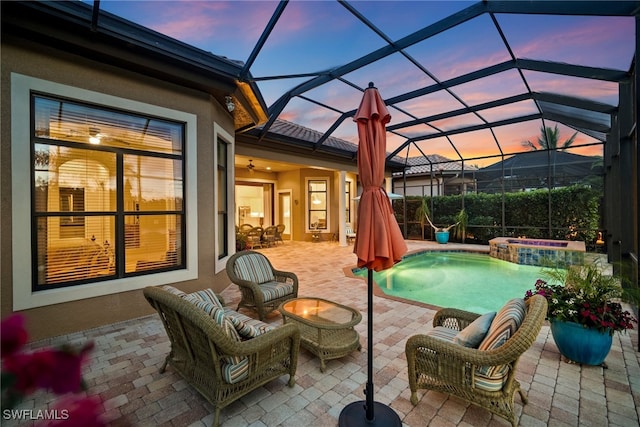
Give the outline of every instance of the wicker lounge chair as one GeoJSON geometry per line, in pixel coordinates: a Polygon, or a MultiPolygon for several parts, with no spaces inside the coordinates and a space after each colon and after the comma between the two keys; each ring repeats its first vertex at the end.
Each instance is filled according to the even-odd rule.
{"type": "MultiPolygon", "coordinates": [[[[514,411],[515,391],[519,393],[524,404],[528,401],[515,377],[515,371],[519,358],[534,342],[546,317],[547,303],[544,297],[537,295],[526,300],[526,313],[521,323],[510,337],[502,344],[485,350],[467,347],[444,338],[448,329],[452,330],[451,337],[472,323],[480,315],[456,309],[442,309],[436,313],[432,324],[437,328],[439,337],[432,335],[417,335],[410,337],[406,344],[406,354],[412,405],[418,405],[417,389],[433,390],[454,395],[486,409],[495,414],[506,419],[516,426],[516,417],[514,411]]],[[[496,336],[491,329],[502,314],[502,309],[496,316],[486,336],[479,346],[481,349],[490,336],[496,336]]]]}
{"type": "Polygon", "coordinates": [[[288,386],[292,387],[295,383],[295,375],[299,350],[300,336],[298,328],[291,324],[274,327],[265,324],[256,325],[253,318],[253,329],[263,326],[267,329],[253,338],[242,340],[236,339],[217,321],[229,317],[234,311],[224,306],[224,316],[219,316],[216,320],[201,308],[182,296],[157,287],[144,288],[144,296],[150,304],[159,314],[171,343],[171,350],[159,372],[163,373],[168,363],[191,385],[215,407],[213,426],[218,426],[220,411],[233,402],[255,389],[285,374],[289,374],[288,386]]]}
{"type": "Polygon", "coordinates": [[[241,300],[236,308],[245,307],[256,311],[260,320],[264,320],[267,314],[277,309],[282,302],[298,297],[298,279],[295,273],[275,270],[268,259],[261,252],[247,250],[236,253],[230,257],[226,265],[227,274],[232,282],[239,286],[241,293],[241,300]]]}

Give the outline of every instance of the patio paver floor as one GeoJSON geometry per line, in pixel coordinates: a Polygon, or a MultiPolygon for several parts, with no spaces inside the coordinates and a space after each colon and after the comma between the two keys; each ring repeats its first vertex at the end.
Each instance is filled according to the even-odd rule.
{"type": "MultiPolygon", "coordinates": [[[[299,295],[323,297],[358,309],[363,313],[363,321],[357,326],[363,349],[343,358],[328,361],[325,374],[320,372],[318,359],[301,348],[295,387],[286,387],[288,377],[284,376],[254,391],[223,410],[220,417],[223,426],[282,427],[321,427],[336,426],[340,412],[346,404],[364,399],[363,389],[367,379],[367,306],[366,283],[361,279],[344,276],[343,268],[356,266],[353,244],[342,248],[335,242],[288,242],[277,247],[262,249],[276,268],[295,272],[300,280],[299,295]]],[[[31,347],[72,341],[80,344],[93,339],[95,347],[84,377],[89,387],[87,394],[101,396],[107,410],[105,414],[111,426],[211,426],[213,407],[170,368],[162,375],[159,370],[169,349],[169,343],[159,318],[157,314],[35,343],[31,347]]],[[[562,362],[548,327],[544,325],[532,348],[521,357],[516,376],[530,399],[524,406],[517,394],[515,399],[520,426],[624,426],[639,425],[640,387],[640,353],[636,352],[638,336],[637,330],[615,335],[612,349],[606,360],[608,369],[562,362]]],[[[419,391],[420,403],[414,407],[410,402],[404,346],[409,336],[429,329],[435,310],[426,307],[374,296],[374,372],[375,400],[390,406],[397,412],[405,426],[509,426],[508,422],[462,400],[439,393],[419,391]]],[[[22,404],[20,408],[45,408],[52,396],[45,394],[37,394],[22,404]]],[[[237,287],[231,284],[221,293],[228,304],[234,307],[241,298],[237,287]]],[[[428,242],[408,242],[410,251],[438,245],[428,242]]],[[[281,316],[274,311],[266,322],[281,324],[281,316]]],[[[3,419],[2,426],[31,425],[3,419]]],[[[455,249],[457,245],[449,243],[446,248],[455,249]]]]}

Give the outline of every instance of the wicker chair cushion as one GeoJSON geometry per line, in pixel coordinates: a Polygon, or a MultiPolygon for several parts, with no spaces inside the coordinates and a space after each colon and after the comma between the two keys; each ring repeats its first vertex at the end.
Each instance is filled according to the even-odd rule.
{"type": "Polygon", "coordinates": [[[501,346],[514,334],[521,324],[526,314],[526,306],[523,298],[514,298],[506,303],[498,312],[492,322],[488,332],[484,339],[480,344],[478,350],[491,350],[501,346]]]}
{"type": "Polygon", "coordinates": [[[184,298],[187,294],[180,290],[172,286],[168,285],[164,285],[163,287],[162,285],[162,289],[170,293],[178,296],[184,298]]]}
{"type": "Polygon", "coordinates": [[[275,278],[272,269],[267,259],[261,254],[255,254],[247,254],[236,259],[234,266],[234,272],[241,279],[261,284],[267,282],[275,281],[275,278]]]}
{"type": "Polygon", "coordinates": [[[224,307],[215,294],[213,290],[209,289],[198,291],[188,294],[189,297],[193,297],[198,299],[202,301],[209,302],[218,307],[224,310],[224,307]]]}
{"type": "Polygon", "coordinates": [[[263,294],[264,301],[267,302],[293,294],[294,290],[294,285],[291,283],[271,281],[272,282],[262,283],[260,285],[260,289],[262,290],[263,294]]]}
{"type": "MultiPolygon", "coordinates": [[[[526,315],[526,306],[524,300],[520,298],[516,298],[507,302],[496,315],[485,338],[479,346],[479,350],[491,350],[499,347],[505,343],[516,331],[520,326],[526,315]]],[[[475,385],[480,389],[491,391],[498,391],[502,389],[510,366],[506,363],[505,365],[487,366],[481,366],[476,369],[475,374],[475,385]]]]}
{"type": "Polygon", "coordinates": [[[496,312],[490,312],[480,316],[456,335],[452,342],[462,345],[466,347],[477,348],[486,336],[492,322],[496,315],[496,312]]]}
{"type": "Polygon", "coordinates": [[[222,376],[225,381],[230,384],[234,384],[243,380],[247,378],[249,373],[249,360],[246,356],[240,362],[235,364],[229,363],[222,363],[222,376]]]}
{"type": "MultiPolygon", "coordinates": [[[[224,310],[209,302],[201,300],[189,295],[186,295],[185,299],[204,311],[219,325],[223,328],[224,332],[232,339],[238,341],[242,341],[234,326],[231,320],[224,314],[224,310]]],[[[242,363],[246,357],[223,355],[220,359],[225,363],[233,365],[242,363]]]]}
{"type": "Polygon", "coordinates": [[[276,327],[265,323],[261,321],[237,312],[225,306],[224,310],[225,314],[231,321],[242,339],[248,339],[256,337],[270,330],[276,329],[276,327]]]}

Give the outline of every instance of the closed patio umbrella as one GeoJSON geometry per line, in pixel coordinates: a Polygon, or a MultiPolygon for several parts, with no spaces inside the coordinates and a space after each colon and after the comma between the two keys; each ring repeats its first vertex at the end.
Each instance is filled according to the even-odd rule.
{"type": "Polygon", "coordinates": [[[366,400],[362,402],[354,402],[343,408],[339,418],[339,425],[343,427],[366,426],[401,426],[401,422],[397,414],[388,406],[374,401],[372,357],[373,345],[373,271],[380,271],[391,267],[401,260],[403,254],[407,252],[407,247],[393,213],[389,197],[383,187],[386,152],[386,126],[391,117],[378,91],[370,82],[354,118],[357,123],[359,140],[358,155],[358,174],[363,189],[358,207],[358,231],[353,251],[358,256],[358,267],[366,267],[368,271],[368,380],[365,390],[366,400]]]}

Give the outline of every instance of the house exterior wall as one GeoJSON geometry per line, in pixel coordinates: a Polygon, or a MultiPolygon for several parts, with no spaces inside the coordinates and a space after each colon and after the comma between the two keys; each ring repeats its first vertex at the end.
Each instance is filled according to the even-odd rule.
{"type": "MultiPolygon", "coordinates": [[[[197,118],[195,158],[186,158],[187,169],[190,164],[197,167],[196,224],[198,238],[193,271],[198,272],[194,278],[173,285],[188,292],[209,287],[219,292],[229,284],[223,266],[225,259],[219,260],[215,252],[216,234],[214,220],[215,216],[214,203],[215,197],[214,124],[233,136],[233,121],[230,115],[206,93],[185,88],[63,52],[41,47],[34,43],[3,36],[1,54],[1,117],[2,122],[0,156],[0,211],[2,220],[0,224],[0,309],[2,318],[14,311],[14,286],[31,286],[31,277],[16,277],[14,273],[13,234],[14,225],[13,204],[18,200],[29,197],[29,183],[24,184],[25,193],[15,193],[12,178],[12,168],[29,168],[29,164],[13,165],[11,156],[12,130],[12,74],[14,73],[54,83],[187,113],[197,118]]],[[[23,310],[32,339],[37,340],[117,322],[153,313],[152,309],[143,298],[142,289],[131,290],[35,307],[23,310]]],[[[228,182],[233,182],[233,171],[228,182]]],[[[232,184],[228,191],[234,192],[232,184]]]]}

